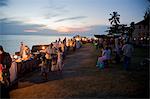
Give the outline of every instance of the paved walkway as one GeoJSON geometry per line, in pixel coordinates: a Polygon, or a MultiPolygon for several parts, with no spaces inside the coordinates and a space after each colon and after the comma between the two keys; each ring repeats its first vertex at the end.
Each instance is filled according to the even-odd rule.
{"type": "Polygon", "coordinates": [[[15,98],[69,98],[69,97],[73,98],[82,97],[86,98],[89,97],[93,98],[106,97],[116,97],[120,98],[125,97],[142,97],[142,95],[145,95],[145,88],[147,85],[147,74],[143,71],[124,71],[122,68],[121,64],[116,65],[114,64],[110,66],[107,70],[101,70],[103,71],[98,70],[95,66],[97,57],[97,53],[95,49],[92,45],[88,44],[89,45],[85,45],[80,49],[79,49],[75,52],[70,52],[70,53],[66,58],[63,72],[62,76],[53,74],[54,73],[49,73],[49,81],[45,82],[41,77],[39,73],[39,71],[36,71],[27,75],[19,81],[19,88],[10,92],[10,97],[15,98]]]}
{"type": "MultiPolygon", "coordinates": [[[[10,93],[11,97],[27,97],[25,96],[29,97],[31,96],[32,98],[32,94],[27,94],[24,96],[18,95],[18,93],[23,93],[25,92],[21,89],[27,89],[35,85],[37,86],[41,86],[37,84],[43,84],[51,82],[55,80],[61,80],[65,78],[77,76],[81,75],[80,74],[81,70],[76,70],[79,68],[85,64],[86,64],[90,65],[92,56],[94,55],[92,55],[94,48],[93,50],[92,46],[85,46],[80,49],[77,49],[74,53],[73,51],[69,52],[69,53],[66,58],[64,67],[62,75],[57,75],[54,73],[51,72],[47,75],[49,75],[48,82],[44,82],[46,81],[40,76],[40,72],[41,71],[37,70],[31,73],[25,75],[25,77],[21,78],[19,81],[18,85],[18,89],[14,90],[13,89],[10,93]]],[[[33,91],[33,88],[32,90],[28,90],[28,92],[33,91]]]]}

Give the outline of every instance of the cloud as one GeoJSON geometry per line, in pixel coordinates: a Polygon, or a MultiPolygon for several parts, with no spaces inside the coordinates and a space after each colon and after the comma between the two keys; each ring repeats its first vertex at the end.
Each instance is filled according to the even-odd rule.
{"type": "Polygon", "coordinates": [[[34,32],[38,32],[38,30],[32,29],[25,29],[24,32],[28,32],[33,33],[34,32]]]}
{"type": "Polygon", "coordinates": [[[77,28],[71,27],[60,27],[56,30],[59,32],[63,32],[63,33],[67,32],[67,33],[80,32],[86,32],[90,30],[90,28],[86,27],[77,28]]]}
{"type": "Polygon", "coordinates": [[[9,19],[7,18],[2,18],[1,17],[0,22],[7,21],[9,19]]]}
{"type": "Polygon", "coordinates": [[[27,24],[25,24],[19,21],[11,21],[7,19],[0,19],[4,21],[2,22],[0,22],[0,34],[3,35],[15,35],[13,34],[17,35],[30,34],[32,34],[34,31],[34,34],[56,34],[57,32],[57,31],[50,29],[43,29],[44,25],[27,24]]]}
{"type": "Polygon", "coordinates": [[[49,6],[45,7],[43,9],[46,12],[44,16],[44,18],[49,19],[55,17],[63,15],[64,13],[67,13],[69,11],[65,9],[66,8],[66,5],[65,5],[59,2],[59,3],[58,2],[56,3],[56,2],[53,2],[54,3],[50,2],[49,6]],[[60,3],[60,4],[59,4],[60,3]]]}
{"type": "Polygon", "coordinates": [[[7,6],[8,4],[8,0],[0,0],[0,7],[7,6]]]}
{"type": "Polygon", "coordinates": [[[104,32],[108,29],[108,25],[92,25],[87,27],[91,29],[88,31],[89,33],[100,34],[106,34],[106,32],[104,32]]]}
{"type": "Polygon", "coordinates": [[[45,15],[44,16],[45,19],[49,19],[60,16],[60,14],[49,14],[49,13],[45,15]]]}
{"type": "Polygon", "coordinates": [[[93,36],[95,34],[106,34],[106,32],[104,31],[106,31],[108,26],[106,25],[93,25],[89,26],[75,28],[73,27],[64,27],[64,26],[57,29],[59,31],[57,32],[65,33],[74,34],[78,33],[80,35],[85,35],[83,36],[88,35],[93,36]]]}
{"type": "Polygon", "coordinates": [[[53,22],[59,22],[71,20],[77,20],[87,18],[86,16],[76,16],[78,17],[73,17],[60,19],[53,22]]]}
{"type": "MultiPolygon", "coordinates": [[[[33,35],[31,34],[38,35],[59,35],[63,34],[74,35],[76,33],[83,35],[87,35],[102,34],[106,34],[106,32],[104,31],[106,31],[108,26],[106,25],[93,25],[81,27],[77,26],[79,27],[70,27],[72,26],[68,27],[66,26],[58,27],[58,28],[54,30],[54,29],[47,28],[46,25],[40,24],[39,25],[35,24],[30,24],[24,23],[20,21],[12,21],[11,19],[7,18],[3,18],[1,19],[0,20],[0,34],[7,35],[5,34],[10,35],[16,34],[18,35],[22,35],[26,34],[33,35]]],[[[69,19],[73,19],[75,18],[71,18],[69,19]]]]}

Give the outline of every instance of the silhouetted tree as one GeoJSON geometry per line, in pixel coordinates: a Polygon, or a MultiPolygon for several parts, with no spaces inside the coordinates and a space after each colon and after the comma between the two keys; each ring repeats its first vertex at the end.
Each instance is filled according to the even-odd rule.
{"type": "Polygon", "coordinates": [[[119,22],[120,16],[117,12],[113,12],[111,15],[110,13],[111,17],[112,18],[109,18],[110,23],[112,26],[111,25],[109,32],[110,30],[109,35],[111,32],[111,34],[115,33],[119,33],[119,26],[120,20],[119,22]]]}
{"type": "Polygon", "coordinates": [[[111,15],[110,13],[111,17],[110,19],[109,17],[110,24],[113,25],[119,25],[120,21],[119,22],[120,16],[117,12],[113,12],[111,15]]]}

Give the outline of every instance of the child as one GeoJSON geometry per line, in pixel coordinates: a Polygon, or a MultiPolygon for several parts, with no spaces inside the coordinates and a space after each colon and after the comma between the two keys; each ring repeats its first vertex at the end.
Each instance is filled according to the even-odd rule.
{"type": "Polygon", "coordinates": [[[46,63],[46,58],[45,57],[41,57],[41,59],[42,63],[38,65],[41,66],[41,75],[46,79],[44,80],[48,80],[48,74],[49,70],[48,69],[48,65],[46,63]]]}

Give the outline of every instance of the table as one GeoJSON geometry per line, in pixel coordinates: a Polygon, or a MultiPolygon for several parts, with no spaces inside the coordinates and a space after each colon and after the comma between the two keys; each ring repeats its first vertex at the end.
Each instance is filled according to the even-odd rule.
{"type": "Polygon", "coordinates": [[[40,67],[38,66],[41,62],[41,61],[37,59],[33,59],[31,60],[24,61],[20,62],[17,62],[17,71],[18,77],[20,77],[26,74],[27,73],[31,72],[36,69],[40,67]]]}

